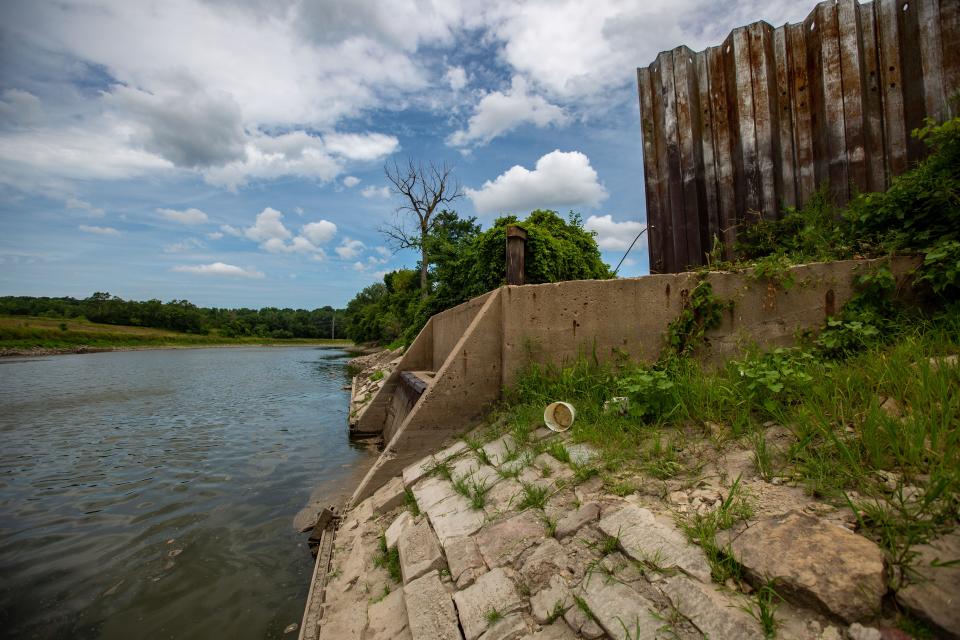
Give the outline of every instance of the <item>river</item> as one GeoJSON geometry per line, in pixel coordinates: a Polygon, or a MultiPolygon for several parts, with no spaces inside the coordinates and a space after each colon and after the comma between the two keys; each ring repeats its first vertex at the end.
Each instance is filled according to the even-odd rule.
{"type": "Polygon", "coordinates": [[[280,638],[288,624],[299,623],[313,565],[303,535],[293,531],[292,518],[319,487],[318,497],[341,497],[372,457],[370,452],[351,446],[347,438],[346,352],[306,347],[154,350],[0,360],[0,628],[5,638],[280,638]]]}

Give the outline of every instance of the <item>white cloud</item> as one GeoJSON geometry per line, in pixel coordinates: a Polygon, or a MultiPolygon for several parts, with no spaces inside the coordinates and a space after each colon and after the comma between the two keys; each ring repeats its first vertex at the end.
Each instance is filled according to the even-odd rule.
{"type": "Polygon", "coordinates": [[[228,235],[236,237],[243,237],[244,235],[243,230],[228,224],[224,224],[220,226],[222,232],[228,235]]]}
{"type": "Polygon", "coordinates": [[[320,245],[328,242],[333,239],[337,232],[337,226],[332,222],[325,220],[319,220],[321,221],[308,223],[302,227],[301,234],[308,240],[315,245],[320,245]]]}
{"type": "Polygon", "coordinates": [[[224,237],[224,233],[220,232],[211,232],[206,234],[206,238],[213,240],[218,240],[223,238],[224,237]]]}
{"type": "Polygon", "coordinates": [[[342,182],[348,188],[353,188],[361,182],[361,179],[351,175],[345,177],[342,182]]]}
{"type": "Polygon", "coordinates": [[[376,187],[372,185],[363,188],[360,192],[364,198],[389,198],[391,194],[390,188],[385,186],[381,187],[376,187]]]}
{"type": "Polygon", "coordinates": [[[341,244],[335,250],[339,257],[345,260],[352,260],[360,256],[365,246],[361,241],[348,238],[345,238],[341,244]]]}
{"type": "Polygon", "coordinates": [[[379,133],[330,133],[323,137],[326,149],[331,153],[350,160],[365,161],[371,161],[378,160],[396,151],[399,147],[399,142],[396,137],[379,133]]]}
{"type": "Polygon", "coordinates": [[[464,68],[460,66],[448,67],[444,76],[444,78],[450,87],[454,92],[458,92],[466,86],[468,81],[467,74],[464,68]]]}
{"type": "Polygon", "coordinates": [[[254,225],[245,229],[244,232],[245,237],[256,242],[266,243],[270,240],[277,240],[281,241],[286,240],[292,237],[292,233],[286,228],[282,221],[283,215],[281,212],[270,207],[266,207],[257,215],[254,225]]]}
{"type": "Polygon", "coordinates": [[[165,219],[187,225],[195,225],[208,222],[208,217],[206,213],[196,208],[190,208],[183,210],[177,210],[165,208],[157,208],[156,213],[165,219]]]}
{"type": "Polygon", "coordinates": [[[528,93],[526,81],[520,76],[513,76],[510,89],[505,92],[496,91],[486,94],[478,103],[466,129],[455,132],[446,139],[448,144],[459,147],[475,144],[483,145],[523,124],[532,124],[541,128],[551,125],[564,125],[570,120],[563,109],[550,103],[542,97],[528,93]]]}
{"type": "Polygon", "coordinates": [[[193,249],[202,248],[205,246],[203,242],[195,238],[188,238],[184,240],[176,243],[169,244],[164,246],[164,252],[169,253],[179,253],[189,251],[193,249]]]}
{"type": "Polygon", "coordinates": [[[77,198],[68,198],[65,203],[66,209],[87,211],[85,212],[94,217],[103,217],[105,213],[104,209],[95,206],[90,203],[77,198]]]}
{"type": "Polygon", "coordinates": [[[297,207],[294,207],[294,212],[299,216],[303,216],[305,212],[303,208],[299,206],[295,206],[297,207]]]}
{"type": "Polygon", "coordinates": [[[384,246],[378,246],[374,248],[377,253],[384,258],[388,258],[392,256],[393,252],[388,248],[384,246]]]}
{"type": "Polygon", "coordinates": [[[112,227],[95,226],[87,225],[80,225],[78,228],[82,231],[93,234],[117,236],[121,235],[120,231],[112,227]]]}
{"type": "Polygon", "coordinates": [[[645,224],[638,221],[628,221],[618,222],[614,221],[612,215],[589,216],[583,225],[587,230],[596,232],[597,245],[602,249],[622,251],[627,249],[636,236],[645,228],[645,224]]]}
{"type": "Polygon", "coordinates": [[[567,152],[556,150],[541,157],[532,171],[518,165],[511,168],[492,181],[486,181],[480,189],[466,188],[465,192],[479,213],[520,212],[538,208],[557,208],[565,206],[596,206],[608,196],[586,154],[577,151],[567,152]]]}
{"type": "Polygon", "coordinates": [[[179,265],[172,268],[173,271],[178,272],[209,276],[221,276],[251,278],[257,279],[265,277],[263,273],[253,268],[245,268],[221,262],[215,262],[210,264],[192,265],[179,265]]]}
{"type": "Polygon", "coordinates": [[[366,265],[362,262],[358,261],[353,263],[352,268],[355,271],[361,272],[366,270],[366,265]]]}

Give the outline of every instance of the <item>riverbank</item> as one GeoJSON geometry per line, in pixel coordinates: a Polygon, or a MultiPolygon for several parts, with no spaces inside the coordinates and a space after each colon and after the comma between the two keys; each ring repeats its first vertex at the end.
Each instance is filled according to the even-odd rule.
{"type": "Polygon", "coordinates": [[[913,316],[875,325],[850,319],[829,325],[817,339],[708,369],[687,358],[668,357],[655,366],[578,364],[561,370],[530,369],[480,428],[453,442],[437,443],[435,453],[409,466],[340,518],[329,565],[318,565],[303,638],[539,638],[785,638],[789,640],[849,640],[960,637],[960,619],[954,597],[960,591],[958,469],[960,449],[960,372],[956,317],[946,314],[926,320],[913,316]],[[543,427],[543,406],[556,398],[573,402],[578,416],[570,432],[556,435],[543,427]]]}
{"type": "Polygon", "coordinates": [[[269,346],[325,346],[351,349],[355,346],[350,340],[316,339],[277,339],[257,337],[227,337],[214,334],[198,335],[141,327],[99,324],[81,320],[66,320],[26,316],[0,316],[0,357],[23,356],[46,356],[64,354],[151,349],[269,346]]]}

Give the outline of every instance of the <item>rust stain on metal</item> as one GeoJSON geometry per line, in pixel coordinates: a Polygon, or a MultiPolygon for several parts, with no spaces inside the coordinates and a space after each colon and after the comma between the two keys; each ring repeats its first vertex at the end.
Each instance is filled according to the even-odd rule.
{"type": "Polygon", "coordinates": [[[928,117],[940,120],[957,115],[957,106],[950,98],[960,92],[960,4],[954,0],[875,0],[860,5],[856,0],[828,0],[817,5],[804,21],[775,28],[763,21],[735,29],[721,45],[695,53],[684,45],[660,54],[650,66],[638,69],[638,87],[643,147],[651,273],[671,273],[704,264],[716,237],[723,244],[725,256],[730,258],[738,229],[758,218],[777,219],[785,206],[803,206],[822,185],[839,205],[860,192],[881,190],[923,156],[926,148],[909,134],[928,117]]]}

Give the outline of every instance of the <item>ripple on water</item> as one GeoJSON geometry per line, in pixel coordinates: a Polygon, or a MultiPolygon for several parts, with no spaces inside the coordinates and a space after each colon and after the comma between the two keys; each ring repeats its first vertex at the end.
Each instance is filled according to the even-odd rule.
{"type": "Polygon", "coordinates": [[[302,537],[292,531],[290,520],[311,496],[339,493],[357,465],[370,463],[372,453],[350,447],[346,439],[347,394],[341,388],[348,380],[343,352],[306,348],[279,349],[212,349],[104,353],[2,363],[0,367],[0,432],[4,433],[0,464],[0,613],[7,634],[30,637],[129,638],[280,637],[285,626],[299,619],[312,567],[302,537]]]}

